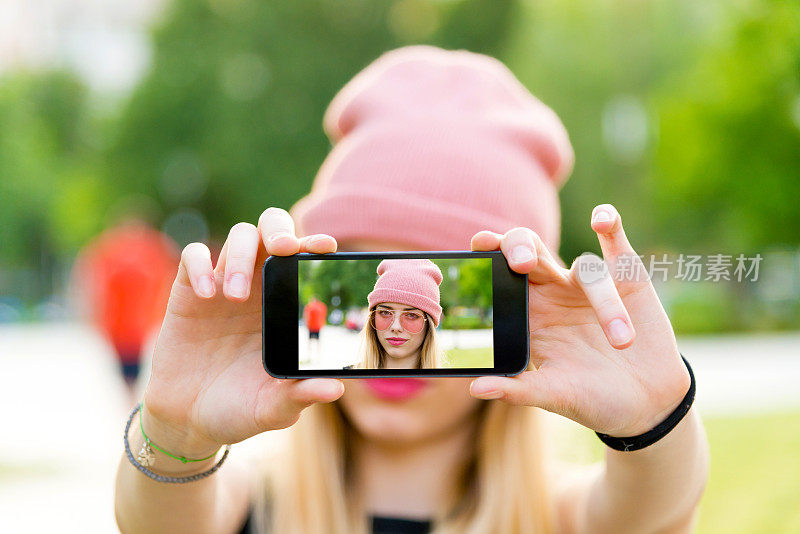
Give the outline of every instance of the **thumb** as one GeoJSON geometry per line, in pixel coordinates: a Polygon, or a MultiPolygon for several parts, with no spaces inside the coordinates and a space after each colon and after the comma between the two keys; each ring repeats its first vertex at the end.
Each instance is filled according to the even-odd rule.
{"type": "Polygon", "coordinates": [[[541,370],[530,370],[513,377],[502,377],[486,376],[475,379],[470,386],[470,392],[474,397],[482,399],[499,399],[514,405],[534,406],[546,409],[553,404],[551,397],[551,388],[547,378],[541,370]]]}
{"type": "Polygon", "coordinates": [[[300,379],[290,386],[287,396],[293,402],[301,409],[318,402],[331,402],[338,399],[344,392],[344,385],[341,380],[324,378],[313,378],[311,379],[300,379]]]}
{"type": "Polygon", "coordinates": [[[318,402],[332,402],[341,396],[344,391],[344,385],[339,379],[302,379],[298,380],[286,379],[272,379],[280,382],[277,388],[273,388],[270,392],[266,393],[256,409],[256,418],[260,431],[279,429],[289,427],[295,423],[304,409],[318,402]]]}

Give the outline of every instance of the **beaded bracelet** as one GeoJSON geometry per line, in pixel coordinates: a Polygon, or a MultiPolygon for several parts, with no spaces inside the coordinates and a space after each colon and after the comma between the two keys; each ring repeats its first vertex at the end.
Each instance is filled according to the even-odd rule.
{"type": "Polygon", "coordinates": [[[141,414],[139,420],[141,429],[145,442],[138,456],[138,461],[133,455],[130,446],[128,438],[129,431],[134,417],[142,408],[142,404],[140,403],[134,407],[130,414],[125,427],[123,438],[126,456],[131,464],[148,477],[160,482],[167,483],[186,483],[196,481],[208,477],[217,471],[225,461],[230,451],[230,445],[226,445],[224,453],[218,462],[208,470],[197,474],[183,477],[173,477],[158,474],[147,468],[154,463],[154,455],[150,446],[161,452],[184,463],[204,461],[214,457],[219,451],[203,459],[188,459],[184,457],[171,454],[157,446],[145,435],[141,420],[141,414]]]}
{"type": "Polygon", "coordinates": [[[653,444],[668,434],[683,418],[688,412],[694,401],[696,389],[696,383],[693,371],[685,357],[681,353],[681,358],[686,366],[690,376],[690,385],[689,389],[679,405],[664,421],[652,429],[640,435],[629,437],[613,437],[603,433],[595,432],[599,439],[608,446],[616,450],[626,452],[638,450],[653,444]]]}

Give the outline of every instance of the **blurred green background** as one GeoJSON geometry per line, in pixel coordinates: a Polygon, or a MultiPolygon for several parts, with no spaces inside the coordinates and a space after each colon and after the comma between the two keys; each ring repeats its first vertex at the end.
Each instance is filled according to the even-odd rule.
{"type": "MultiPolygon", "coordinates": [[[[560,193],[563,221],[560,255],[568,264],[583,251],[601,252],[588,221],[593,206],[610,201],[621,211],[628,236],[638,253],[647,255],[718,254],[763,256],[757,281],[654,282],[678,335],[800,329],[800,3],[775,0],[359,0],[145,0],[135,3],[9,0],[0,6],[0,323],[70,318],[66,295],[75,254],[93,237],[129,214],[139,214],[183,245],[199,239],[218,249],[234,222],[255,220],[269,205],[287,208],[307,192],[330,146],[321,128],[322,115],[331,98],[355,74],[386,50],[416,42],[491,54],[504,61],[536,96],[553,108],[565,124],[576,152],[575,171],[560,193]]],[[[795,532],[800,528],[798,445],[800,441],[800,414],[780,411],[771,415],[706,417],[712,455],[710,480],[701,508],[699,531],[734,533],[795,532]]],[[[1,375],[25,368],[32,379],[11,379],[43,402],[38,413],[49,415],[53,404],[75,394],[75,382],[102,383],[87,372],[71,377],[57,402],[38,392],[45,367],[65,374],[88,350],[81,342],[61,368],[62,352],[30,349],[33,341],[53,337],[59,327],[46,325],[47,336],[23,326],[4,330],[0,353],[10,362],[1,375]],[[15,331],[25,339],[9,350],[6,342],[15,331]]],[[[79,496],[112,523],[109,486],[99,478],[92,499],[79,496]]],[[[0,466],[0,480],[8,486],[37,472],[10,460],[0,466]]],[[[596,461],[603,449],[588,430],[585,443],[576,438],[561,442],[590,450],[572,456],[596,461]]],[[[116,465],[118,424],[112,415],[107,432],[115,445],[100,447],[116,465]]],[[[23,415],[30,433],[41,428],[41,417],[23,415]]],[[[743,358],[714,368],[733,367],[752,375],[743,358]]],[[[727,387],[734,401],[746,388],[732,381],[727,387]]],[[[698,386],[698,397],[714,394],[710,380],[698,386]]],[[[27,499],[38,507],[42,485],[27,499]]],[[[71,484],[83,477],[86,464],[81,462],[71,484]]],[[[64,466],[61,449],[51,465],[64,466]]],[[[109,531],[81,524],[78,531],[109,531]]],[[[90,523],[95,514],[87,512],[80,521],[90,523]]],[[[64,494],[62,484],[47,495],[64,494]]],[[[719,337],[708,344],[727,347],[719,337]]]]}
{"type": "Polygon", "coordinates": [[[76,68],[13,66],[0,74],[0,306],[0,320],[41,319],[63,295],[71,262],[83,244],[127,213],[139,213],[182,245],[195,240],[219,244],[235,221],[254,221],[266,206],[289,207],[307,191],[330,146],[321,129],[322,114],[336,91],[380,53],[405,44],[426,43],[487,53],[502,59],[531,91],[557,112],[567,127],[577,155],[575,171],[562,190],[563,228],[561,255],[568,264],[583,251],[600,251],[588,221],[593,205],[610,201],[622,212],[629,236],[639,254],[763,254],[757,283],[667,283],[658,290],[679,333],[798,328],[800,324],[800,61],[800,3],[776,1],[619,1],[405,0],[304,0],[296,2],[265,2],[261,0],[177,0],[165,3],[148,27],[148,65],[126,91],[107,92],[93,88],[76,68]]]}

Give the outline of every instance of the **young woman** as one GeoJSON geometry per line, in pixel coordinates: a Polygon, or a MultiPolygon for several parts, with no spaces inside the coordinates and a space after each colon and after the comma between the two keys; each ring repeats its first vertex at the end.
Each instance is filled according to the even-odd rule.
{"type": "MultiPolygon", "coordinates": [[[[162,476],[181,477],[210,470],[219,447],[255,436],[286,437],[272,460],[238,467],[235,447],[228,462],[213,474],[187,484],[167,484],[145,475],[123,455],[117,477],[116,514],[122,532],[236,532],[242,529],[273,533],[460,532],[482,534],[644,532],[689,532],[708,473],[708,451],[702,424],[693,407],[657,442],[637,450],[608,449],[602,464],[568,471],[551,461],[539,423],[543,409],[565,416],[596,432],[620,438],[635,437],[659,426],[682,405],[691,381],[663,307],[647,276],[619,279],[609,274],[622,260],[642,266],[623,230],[620,215],[610,203],[596,206],[590,220],[604,257],[582,256],[568,269],[558,257],[558,187],[570,172],[573,156],[565,131],[555,115],[523,88],[503,65],[487,56],[413,46],[385,54],[343,88],[325,115],[325,129],[335,144],[312,189],[291,211],[267,208],[256,225],[241,223],[233,226],[215,267],[204,244],[186,246],[157,344],[140,423],[150,441],[171,454],[201,461],[185,463],[155,450],[149,469],[162,476]],[[363,379],[278,380],[263,372],[261,361],[261,285],[255,269],[270,255],[385,250],[461,250],[469,244],[472,250],[501,250],[513,270],[530,276],[531,355],[528,370],[514,377],[398,379],[398,395],[385,399],[363,379]]],[[[144,442],[137,422],[127,436],[135,452],[144,442]]]]}
{"type": "Polygon", "coordinates": [[[369,369],[436,368],[444,365],[444,357],[436,343],[436,328],[439,324],[442,312],[439,290],[443,277],[440,269],[432,261],[425,259],[409,259],[405,260],[384,260],[378,265],[377,272],[379,276],[373,290],[368,296],[370,316],[361,333],[362,341],[361,345],[364,357],[358,367],[369,369]]]}

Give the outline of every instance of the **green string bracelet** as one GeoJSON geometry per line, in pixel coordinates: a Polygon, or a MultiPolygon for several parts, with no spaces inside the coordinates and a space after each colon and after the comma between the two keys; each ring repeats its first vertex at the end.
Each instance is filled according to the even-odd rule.
{"type": "Polygon", "coordinates": [[[145,433],[143,428],[141,415],[143,407],[143,403],[140,403],[139,418],[139,423],[141,432],[147,444],[162,453],[185,464],[185,463],[206,461],[216,456],[219,450],[204,458],[198,459],[189,459],[183,456],[176,456],[166,451],[151,441],[149,437],[145,433]]]}

